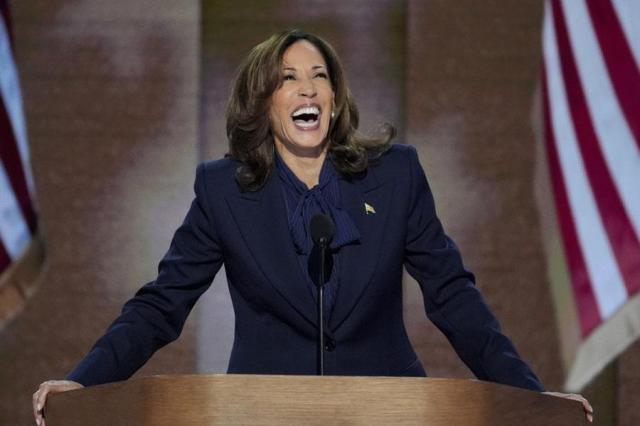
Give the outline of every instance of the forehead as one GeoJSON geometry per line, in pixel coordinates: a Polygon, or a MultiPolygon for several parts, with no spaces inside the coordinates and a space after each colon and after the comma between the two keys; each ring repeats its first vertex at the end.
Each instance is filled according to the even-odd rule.
{"type": "Polygon", "coordinates": [[[282,62],[284,67],[302,68],[307,67],[321,66],[326,67],[326,62],[323,56],[316,46],[306,40],[299,40],[287,48],[284,52],[282,62]]]}

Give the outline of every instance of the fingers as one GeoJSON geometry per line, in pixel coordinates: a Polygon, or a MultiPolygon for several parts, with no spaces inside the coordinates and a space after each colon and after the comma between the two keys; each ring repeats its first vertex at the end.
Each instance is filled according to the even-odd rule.
{"type": "Polygon", "coordinates": [[[48,394],[50,390],[49,383],[45,382],[40,385],[38,390],[34,393],[32,398],[33,406],[34,417],[37,425],[41,426],[45,426],[43,414],[43,410],[46,400],[48,394]]]}
{"type": "Polygon", "coordinates": [[[44,411],[47,398],[50,393],[64,392],[69,390],[78,389],[84,387],[80,383],[64,380],[57,381],[55,380],[50,380],[42,383],[33,395],[32,399],[34,418],[38,426],[45,426],[44,411]]]}
{"type": "Polygon", "coordinates": [[[573,400],[581,402],[587,419],[589,422],[593,422],[593,416],[594,412],[593,408],[587,399],[581,395],[577,394],[568,394],[556,392],[543,392],[546,394],[554,396],[573,400]]]}
{"type": "Polygon", "coordinates": [[[593,416],[594,410],[592,406],[587,399],[579,395],[581,399],[585,413],[589,422],[593,422],[593,416]]]}
{"type": "Polygon", "coordinates": [[[593,415],[594,411],[592,406],[591,405],[588,400],[581,395],[577,394],[568,394],[566,398],[574,400],[581,402],[583,406],[584,411],[588,420],[593,423],[593,415]]]}

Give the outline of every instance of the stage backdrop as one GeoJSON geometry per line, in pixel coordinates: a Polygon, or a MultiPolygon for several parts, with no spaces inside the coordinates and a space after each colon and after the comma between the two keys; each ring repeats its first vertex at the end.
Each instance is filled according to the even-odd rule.
{"type": "MultiPolygon", "coordinates": [[[[154,278],[156,264],[189,205],[196,163],[223,155],[227,151],[223,114],[233,72],[250,47],[273,32],[292,26],[318,32],[336,46],[347,67],[347,76],[361,110],[363,131],[371,133],[385,120],[399,128],[399,142],[415,144],[433,188],[441,220],[462,250],[467,266],[476,273],[481,290],[521,352],[550,389],[561,389],[564,373],[534,193],[536,143],[530,119],[539,83],[543,5],[539,0],[447,1],[262,1],[74,0],[12,1],[17,66],[21,75],[35,186],[49,263],[44,279],[22,313],[0,332],[0,424],[30,424],[30,395],[42,380],[62,377],[89,348],[137,287],[154,278]]],[[[151,360],[138,374],[224,371],[234,327],[222,273],[190,317],[182,337],[151,360]]],[[[640,347],[636,344],[586,393],[594,399],[601,424],[639,425],[640,347]]],[[[410,335],[428,371],[434,376],[472,377],[437,330],[426,321],[416,283],[406,279],[405,316],[410,335]]]]}

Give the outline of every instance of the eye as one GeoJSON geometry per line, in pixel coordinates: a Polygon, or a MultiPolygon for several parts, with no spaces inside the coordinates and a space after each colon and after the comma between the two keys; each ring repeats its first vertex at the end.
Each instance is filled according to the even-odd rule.
{"type": "Polygon", "coordinates": [[[292,74],[285,74],[283,77],[283,81],[291,80],[295,80],[295,76],[292,74]]]}
{"type": "Polygon", "coordinates": [[[318,73],[314,76],[315,78],[328,79],[328,77],[326,73],[324,72],[320,72],[318,73]]]}

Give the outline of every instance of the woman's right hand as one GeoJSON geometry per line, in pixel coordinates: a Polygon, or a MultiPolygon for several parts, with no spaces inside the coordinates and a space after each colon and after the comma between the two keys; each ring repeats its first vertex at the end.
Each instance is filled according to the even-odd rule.
{"type": "Polygon", "coordinates": [[[33,409],[35,420],[38,426],[45,426],[45,420],[43,414],[43,410],[45,406],[48,394],[53,393],[65,392],[70,390],[79,389],[85,387],[81,384],[73,381],[65,380],[51,380],[42,383],[34,394],[32,399],[33,403],[33,409]]]}

